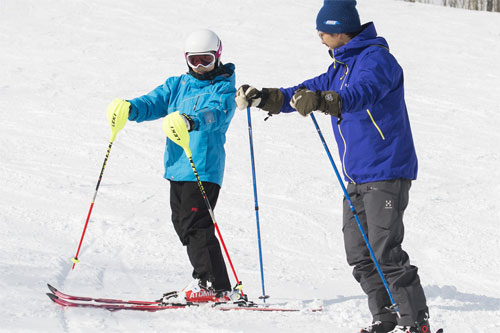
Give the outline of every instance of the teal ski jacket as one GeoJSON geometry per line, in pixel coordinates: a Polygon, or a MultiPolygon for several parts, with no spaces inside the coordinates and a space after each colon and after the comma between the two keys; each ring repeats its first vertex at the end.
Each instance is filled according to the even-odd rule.
{"type": "MultiPolygon", "coordinates": [[[[236,107],[234,97],[236,91],[235,86],[234,64],[225,64],[225,72],[229,74],[219,75],[212,80],[200,80],[188,74],[168,78],[166,82],[147,94],[129,101],[131,105],[129,120],[138,122],[155,120],[164,117],[168,114],[176,111],[189,116],[193,119],[195,126],[190,133],[190,141],[189,145],[193,155],[193,161],[202,182],[210,182],[222,185],[225,163],[225,152],[226,132],[228,128],[236,107]]],[[[164,178],[171,181],[197,181],[190,163],[182,148],[167,138],[164,159],[165,172],[164,178]]]]}

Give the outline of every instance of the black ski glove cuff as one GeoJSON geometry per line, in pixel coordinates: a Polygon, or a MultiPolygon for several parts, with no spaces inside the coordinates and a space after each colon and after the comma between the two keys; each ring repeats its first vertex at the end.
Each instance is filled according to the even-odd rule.
{"type": "Polygon", "coordinates": [[[186,123],[186,125],[188,132],[190,132],[194,130],[196,126],[196,124],[194,120],[189,116],[185,114],[182,114],[186,123]]]}

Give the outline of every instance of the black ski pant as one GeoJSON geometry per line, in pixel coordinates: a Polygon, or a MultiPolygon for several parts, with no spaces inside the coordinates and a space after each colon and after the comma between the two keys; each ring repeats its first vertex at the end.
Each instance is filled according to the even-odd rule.
{"type": "MultiPolygon", "coordinates": [[[[172,221],[175,229],[183,245],[187,247],[187,253],[194,270],[192,276],[203,281],[211,281],[212,285],[215,290],[231,290],[231,286],[219,242],[215,235],[213,222],[197,182],[182,182],[170,181],[170,202],[172,214],[172,221]]],[[[204,182],[203,186],[212,209],[215,209],[220,189],[218,184],[208,182],[204,182]]]]}
{"type": "Polygon", "coordinates": [[[421,322],[428,310],[424,293],[417,271],[417,267],[410,264],[409,256],[401,247],[404,235],[403,215],[409,200],[409,190],[411,186],[411,180],[403,179],[384,181],[360,184],[348,184],[347,190],[359,219],[382,270],[394,299],[399,307],[401,318],[397,319],[395,315],[386,309],[391,302],[354,217],[346,198],[343,204],[343,224],[344,244],[349,265],[354,266],[353,275],[367,295],[369,308],[373,316],[373,320],[390,321],[396,322],[400,325],[414,325],[415,321],[421,322]]]}

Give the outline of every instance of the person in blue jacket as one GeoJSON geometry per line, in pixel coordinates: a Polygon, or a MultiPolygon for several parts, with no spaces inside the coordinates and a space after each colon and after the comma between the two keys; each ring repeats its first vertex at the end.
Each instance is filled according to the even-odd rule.
{"type": "Polygon", "coordinates": [[[260,90],[247,84],[240,87],[235,98],[239,110],[252,105],[273,114],[286,113],[298,111],[303,117],[316,110],[331,116],[331,121],[338,148],[348,192],[396,302],[399,306],[400,318],[390,309],[391,302],[348,204],[344,197],[343,210],[343,234],[348,264],[354,266],[353,274],[368,297],[368,303],[373,319],[372,324],[360,332],[429,332],[428,309],[425,296],[415,266],[411,265],[407,254],[401,247],[404,232],[403,215],[408,203],[408,196],[411,183],[417,176],[417,159],[404,97],[403,70],[390,52],[386,39],[378,36],[373,22],[361,25],[355,1],[327,0],[317,15],[317,30],[322,43],[327,46],[333,62],[325,73],[289,88],[264,88],[260,90]]]}
{"type": "MultiPolygon", "coordinates": [[[[185,57],[189,71],[185,74],[168,78],[166,82],[147,94],[127,101],[116,99],[108,108],[108,120],[113,127],[112,119],[126,114],[128,120],[139,122],[156,120],[178,111],[182,116],[189,132],[192,158],[205,191],[211,207],[215,208],[223,178],[225,163],[225,149],[226,133],[235,110],[235,67],[232,63],[225,64],[221,63],[222,42],[213,31],[204,29],[191,33],[185,43],[185,57]]],[[[188,301],[197,301],[197,296],[205,300],[219,300],[231,291],[231,287],[220,245],[214,233],[214,225],[190,163],[184,152],[183,148],[167,139],[164,157],[165,177],[170,182],[170,202],[173,226],[184,246],[186,246],[189,259],[193,267],[193,282],[183,289],[183,296],[188,301]]]]}

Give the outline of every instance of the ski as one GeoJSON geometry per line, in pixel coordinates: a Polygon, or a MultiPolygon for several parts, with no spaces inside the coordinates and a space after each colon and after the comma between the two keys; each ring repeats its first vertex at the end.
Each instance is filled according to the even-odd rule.
{"type": "Polygon", "coordinates": [[[158,301],[147,301],[125,300],[105,298],[97,298],[77,296],[67,294],[60,291],[48,283],[47,285],[52,294],[57,295],[60,299],[64,299],[74,301],[83,301],[101,303],[123,304],[146,305],[159,305],[162,303],[158,301]]]}
{"type": "MultiPolygon", "coordinates": [[[[159,301],[147,301],[125,300],[105,298],[98,298],[69,295],[58,290],[49,284],[47,284],[50,291],[47,295],[53,302],[64,307],[80,307],[105,309],[111,311],[125,310],[146,311],[154,312],[155,311],[173,309],[180,309],[192,307],[204,307],[211,308],[223,311],[239,310],[243,310],[267,312],[300,312],[302,309],[281,307],[268,305],[260,305],[253,302],[237,303],[172,303],[163,304],[159,301]]],[[[315,308],[311,309],[303,309],[313,312],[321,311],[321,308],[315,308]]]]}
{"type": "MultiPolygon", "coordinates": [[[[201,303],[179,304],[166,304],[168,305],[154,304],[147,305],[108,303],[85,303],[77,301],[72,301],[58,297],[57,295],[51,293],[47,293],[47,296],[55,303],[64,307],[98,308],[112,311],[125,310],[144,311],[153,312],[162,310],[183,309],[193,307],[204,307],[221,311],[244,310],[262,312],[298,312],[302,311],[301,309],[289,308],[284,308],[268,306],[263,306],[252,303],[249,305],[222,303],[201,303]]],[[[314,312],[321,311],[321,308],[307,310],[314,312]]]]}
{"type": "Polygon", "coordinates": [[[86,303],[75,301],[71,301],[67,299],[63,299],[56,295],[51,293],[47,293],[47,296],[54,302],[64,307],[75,307],[92,308],[96,308],[105,309],[110,311],[125,310],[155,311],[161,310],[185,308],[190,305],[161,305],[159,304],[141,305],[130,303],[100,303],[86,303]]]}

